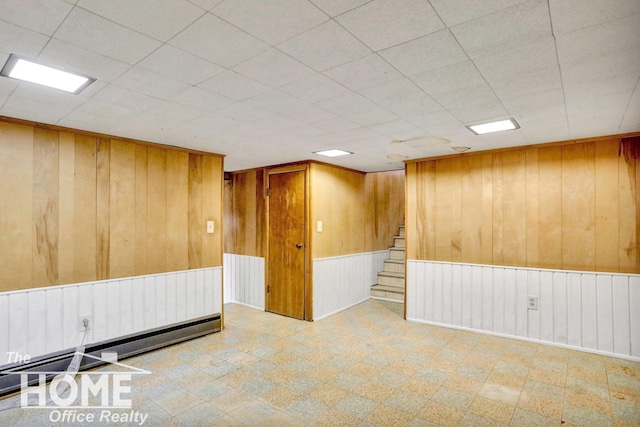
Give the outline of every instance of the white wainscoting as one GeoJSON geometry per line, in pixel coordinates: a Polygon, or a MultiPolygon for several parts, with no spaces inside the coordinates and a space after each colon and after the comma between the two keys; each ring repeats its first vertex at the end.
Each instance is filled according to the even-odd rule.
{"type": "Polygon", "coordinates": [[[538,269],[409,260],[407,264],[407,320],[479,331],[505,336],[547,343],[640,361],[640,275],[538,269]],[[527,296],[538,296],[538,310],[528,310],[527,296]]]}
{"type": "Polygon", "coordinates": [[[222,267],[215,267],[76,284],[38,288],[0,293],[0,366],[7,363],[7,352],[16,352],[33,357],[78,346],[84,334],[78,330],[79,316],[91,315],[93,321],[84,343],[92,343],[215,313],[222,313],[222,267]]]}
{"type": "Polygon", "coordinates": [[[385,259],[389,258],[389,250],[380,251],[317,259],[313,259],[313,314],[314,320],[319,320],[344,310],[365,300],[369,299],[372,285],[377,283],[377,273],[383,269],[385,259]]]}
{"type": "Polygon", "coordinates": [[[224,275],[224,303],[237,303],[263,310],[265,309],[265,258],[259,257],[231,254],[224,253],[223,257],[224,275]]]}

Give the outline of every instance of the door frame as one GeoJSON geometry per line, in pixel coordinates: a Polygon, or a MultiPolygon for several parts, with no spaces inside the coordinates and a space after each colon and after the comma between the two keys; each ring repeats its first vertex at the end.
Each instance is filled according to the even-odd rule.
{"type": "Polygon", "coordinates": [[[265,295],[265,312],[269,306],[269,294],[267,291],[269,276],[269,260],[270,226],[269,197],[267,193],[270,181],[270,175],[292,172],[304,172],[304,206],[305,216],[304,237],[305,241],[303,250],[305,259],[304,264],[304,290],[303,313],[303,319],[309,321],[313,321],[312,266],[311,257],[312,253],[311,248],[311,227],[310,192],[310,169],[308,163],[302,163],[265,169],[264,190],[266,231],[265,235],[265,285],[264,289],[265,295]]]}

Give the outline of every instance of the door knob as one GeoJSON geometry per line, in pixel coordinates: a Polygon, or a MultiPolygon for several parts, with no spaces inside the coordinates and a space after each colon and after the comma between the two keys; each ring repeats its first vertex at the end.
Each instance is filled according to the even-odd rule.
{"type": "Polygon", "coordinates": [[[300,249],[301,248],[303,247],[303,244],[299,243],[297,245],[296,243],[296,248],[300,249]]]}

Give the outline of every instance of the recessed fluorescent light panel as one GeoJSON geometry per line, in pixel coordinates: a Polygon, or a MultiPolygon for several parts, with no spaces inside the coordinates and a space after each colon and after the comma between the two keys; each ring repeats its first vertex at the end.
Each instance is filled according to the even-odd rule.
{"type": "Polygon", "coordinates": [[[330,149],[332,150],[318,151],[313,153],[316,154],[328,157],[335,157],[353,154],[354,153],[338,149],[330,149]]]}
{"type": "Polygon", "coordinates": [[[0,73],[3,76],[34,83],[54,88],[75,94],[79,93],[96,80],[95,78],[75,73],[71,73],[58,69],[39,64],[30,60],[11,54],[0,73]]]}
{"type": "Polygon", "coordinates": [[[510,130],[518,129],[520,127],[515,120],[511,118],[509,119],[491,122],[473,125],[465,126],[470,130],[477,135],[479,135],[496,132],[510,130]]]}

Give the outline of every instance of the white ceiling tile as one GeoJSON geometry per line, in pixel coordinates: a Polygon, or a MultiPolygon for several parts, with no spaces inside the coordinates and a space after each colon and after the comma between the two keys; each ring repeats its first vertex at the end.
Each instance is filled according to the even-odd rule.
{"type": "Polygon", "coordinates": [[[226,97],[213,93],[197,87],[191,87],[171,99],[180,104],[211,112],[233,105],[235,101],[226,97]]]}
{"type": "Polygon", "coordinates": [[[24,104],[24,109],[19,109],[11,107],[6,102],[0,109],[0,116],[3,116],[43,123],[50,124],[55,124],[65,116],[58,111],[51,111],[36,103],[35,102],[32,106],[36,108],[30,108],[24,104]]]}
{"type": "Polygon", "coordinates": [[[166,44],[157,50],[137,64],[140,67],[164,76],[193,85],[196,85],[224,71],[224,68],[169,45],[166,44]]]}
{"type": "Polygon", "coordinates": [[[147,95],[162,99],[169,99],[190,87],[186,83],[162,76],[139,67],[134,66],[113,82],[120,86],[140,92],[147,95]]]}
{"type": "Polygon", "coordinates": [[[484,79],[471,61],[464,61],[414,75],[410,78],[428,94],[435,94],[449,91],[468,86],[473,86],[484,83],[484,79]]]}
{"type": "Polygon", "coordinates": [[[554,31],[555,34],[560,34],[637,14],[640,14],[640,3],[636,0],[554,0],[549,2],[554,31]]]}
{"type": "Polygon", "coordinates": [[[349,11],[358,7],[371,0],[309,0],[313,3],[327,14],[332,17],[334,17],[349,11]]]}
{"type": "Polygon", "coordinates": [[[38,57],[38,60],[45,64],[88,75],[94,77],[100,81],[107,82],[111,82],[128,70],[131,66],[125,63],[82,48],[77,47],[52,38],[38,57]]]}
{"type": "Polygon", "coordinates": [[[47,43],[50,38],[34,31],[28,30],[10,23],[0,22],[0,52],[7,55],[12,53],[30,58],[35,58],[47,43]]]}
{"type": "Polygon", "coordinates": [[[565,118],[565,122],[557,126],[553,126],[553,124],[545,125],[544,127],[535,125],[524,128],[520,130],[527,142],[527,144],[537,144],[568,140],[570,136],[567,123],[565,118]]]}
{"type": "Polygon", "coordinates": [[[266,2],[262,0],[226,0],[211,10],[214,14],[237,27],[272,45],[276,45],[324,22],[329,19],[326,15],[306,0],[271,0],[266,2]]]}
{"type": "Polygon", "coordinates": [[[76,7],[71,12],[63,23],[54,34],[54,38],[61,40],[73,45],[131,64],[136,63],[161,46],[160,42],[87,11],[76,7]]]}
{"type": "Polygon", "coordinates": [[[417,111],[419,111],[423,114],[442,110],[441,106],[412,82],[407,79],[401,79],[366,89],[360,92],[361,94],[378,104],[401,116],[417,111]]]}
{"type": "Polygon", "coordinates": [[[341,117],[335,117],[330,119],[311,123],[313,126],[323,130],[327,132],[331,132],[333,133],[348,130],[354,129],[359,127],[359,125],[355,123],[341,117]]]}
{"type": "Polygon", "coordinates": [[[60,0],[2,0],[0,3],[0,19],[4,21],[12,23],[49,36],[53,34],[72,8],[72,5],[60,0]]]}
{"type": "Polygon", "coordinates": [[[239,102],[235,104],[217,111],[216,114],[223,116],[242,122],[252,122],[270,116],[271,113],[246,103],[239,102]]]}
{"type": "Polygon", "coordinates": [[[282,112],[299,108],[303,108],[308,104],[298,99],[277,89],[273,89],[248,99],[245,102],[256,107],[266,110],[273,114],[277,114],[282,112]]]}
{"type": "Polygon", "coordinates": [[[47,88],[33,84],[22,82],[13,92],[5,102],[4,107],[27,112],[31,110],[40,110],[47,111],[46,115],[60,119],[87,101],[85,98],[54,89],[47,88]]]}
{"type": "Polygon", "coordinates": [[[262,83],[276,88],[295,81],[311,76],[314,72],[306,66],[288,56],[275,48],[273,48],[265,52],[234,67],[234,71],[244,75],[262,83]]]}
{"type": "Polygon", "coordinates": [[[185,122],[193,120],[206,114],[205,111],[168,101],[162,101],[162,102],[149,109],[148,111],[154,114],[175,119],[179,121],[185,122]]]}
{"type": "Polygon", "coordinates": [[[298,36],[279,45],[278,48],[305,64],[318,71],[323,71],[357,59],[370,54],[371,50],[337,23],[331,20],[298,36]]]}
{"type": "Polygon", "coordinates": [[[121,105],[108,103],[93,99],[89,99],[75,111],[80,111],[94,116],[94,121],[104,118],[108,119],[111,121],[116,121],[112,124],[116,124],[119,121],[127,120],[142,112],[142,110],[138,108],[129,108],[121,105]]]}
{"type": "Polygon", "coordinates": [[[407,120],[424,130],[430,135],[441,136],[460,128],[463,124],[447,111],[437,111],[437,112],[413,114],[406,115],[407,120]]]}
{"type": "Polygon", "coordinates": [[[287,133],[296,136],[300,138],[310,138],[318,136],[326,133],[327,132],[314,126],[308,124],[305,124],[288,129],[287,128],[287,133]]]}
{"type": "Polygon", "coordinates": [[[329,99],[327,99],[314,104],[328,111],[338,115],[345,116],[372,109],[378,106],[376,105],[364,97],[356,93],[350,93],[329,99]]]}
{"type": "Polygon", "coordinates": [[[552,36],[547,0],[529,0],[482,18],[477,19],[452,27],[451,30],[458,41],[467,54],[473,59],[502,50],[509,50],[534,41],[541,38],[552,36]]]}
{"type": "Polygon", "coordinates": [[[283,91],[298,98],[307,102],[312,103],[339,96],[349,94],[350,90],[321,74],[316,74],[311,76],[286,85],[280,88],[283,91]]]}
{"type": "Polygon", "coordinates": [[[281,131],[302,125],[301,123],[283,116],[275,115],[257,121],[245,124],[232,130],[232,132],[238,135],[256,138],[272,133],[281,131]]]}
{"type": "Polygon", "coordinates": [[[112,21],[159,40],[166,41],[173,37],[198,18],[205,12],[201,9],[185,0],[155,0],[151,2],[144,0],[111,0],[107,1],[97,0],[80,0],[77,5],[112,21]]]}
{"type": "Polygon", "coordinates": [[[225,0],[188,0],[192,3],[200,7],[205,10],[209,10],[221,3],[221,2],[225,0]]]}
{"type": "Polygon", "coordinates": [[[195,125],[199,126],[206,127],[217,132],[222,132],[231,130],[236,129],[244,124],[244,123],[233,118],[228,117],[223,115],[218,112],[213,113],[209,113],[191,121],[195,125]]]}
{"type": "Polygon", "coordinates": [[[500,114],[505,115],[506,113],[490,87],[485,84],[458,89],[433,95],[434,98],[446,109],[463,122],[477,121],[500,114]],[[472,117],[473,110],[478,110],[479,117],[472,117]],[[457,111],[460,115],[456,114],[457,111]]]}
{"type": "Polygon", "coordinates": [[[581,104],[586,102],[591,103],[595,102],[600,104],[597,108],[592,105],[588,106],[593,109],[599,109],[603,106],[598,100],[599,96],[605,98],[610,95],[622,93],[627,94],[632,93],[640,77],[640,72],[631,72],[633,73],[620,74],[601,78],[596,81],[583,81],[585,80],[566,82],[564,85],[565,96],[567,103],[576,103],[581,104]]]}
{"type": "Polygon", "coordinates": [[[230,68],[268,49],[268,45],[237,28],[212,15],[207,13],[179,34],[169,41],[170,44],[195,55],[201,57],[226,68],[230,68]]]}
{"type": "Polygon", "coordinates": [[[603,54],[593,58],[570,62],[563,63],[562,68],[562,76],[567,85],[580,84],[586,82],[596,86],[602,81],[606,81],[614,77],[626,74],[631,74],[635,73],[640,75],[640,45],[637,48],[603,54]]]}
{"type": "Polygon", "coordinates": [[[515,5],[526,0],[430,0],[430,2],[445,23],[450,27],[478,18],[489,15],[501,10],[515,5]]]}
{"type": "Polygon", "coordinates": [[[363,111],[353,114],[346,116],[347,119],[363,126],[369,126],[383,123],[398,119],[398,116],[381,107],[375,107],[375,108],[368,110],[363,111]]]}
{"type": "Polygon", "coordinates": [[[401,72],[407,76],[442,67],[459,62],[468,60],[467,56],[448,29],[445,29],[388,49],[379,52],[384,58],[401,72]]]}
{"type": "Polygon", "coordinates": [[[506,76],[500,78],[488,79],[488,82],[499,98],[506,97],[516,97],[539,92],[556,91],[562,90],[562,85],[559,68],[556,66],[523,73],[506,76]]]}
{"type": "Polygon", "coordinates": [[[328,120],[332,118],[336,117],[336,115],[325,110],[312,104],[309,104],[303,107],[283,112],[281,115],[286,117],[297,121],[301,123],[307,123],[316,122],[324,120],[328,120]]]}
{"type": "Polygon", "coordinates": [[[422,0],[374,0],[336,18],[338,22],[372,49],[376,51],[391,47],[439,30],[444,29],[444,25],[429,3],[422,0]]]}
{"type": "Polygon", "coordinates": [[[115,126],[122,122],[122,118],[112,117],[108,117],[101,115],[101,113],[94,114],[78,109],[71,112],[56,123],[58,125],[68,127],[75,129],[83,129],[101,133],[107,133],[115,126]]]}
{"type": "Polygon", "coordinates": [[[625,111],[622,122],[619,128],[619,132],[627,133],[640,129],[640,86],[636,86],[636,89],[629,102],[625,111]]]}
{"type": "Polygon", "coordinates": [[[365,57],[329,70],[325,71],[324,74],[353,90],[359,90],[374,86],[404,77],[376,54],[372,54],[365,57]]]}
{"type": "Polygon", "coordinates": [[[146,110],[161,102],[159,99],[119,86],[113,84],[109,84],[91,97],[95,99],[108,103],[120,105],[132,109],[137,109],[146,110]]]}
{"type": "Polygon", "coordinates": [[[524,136],[519,130],[512,130],[510,131],[502,132],[498,132],[479,136],[480,139],[484,141],[492,148],[499,148],[528,145],[528,141],[524,136]]]}
{"type": "Polygon", "coordinates": [[[220,74],[198,85],[200,87],[227,97],[237,100],[244,100],[255,96],[270,90],[271,88],[250,78],[231,70],[226,70],[220,74]]]}
{"type": "Polygon", "coordinates": [[[376,125],[370,127],[370,129],[387,136],[392,140],[406,140],[423,136],[425,136],[425,131],[403,119],[396,120],[376,125]]]}
{"type": "Polygon", "coordinates": [[[564,107],[564,94],[562,89],[554,90],[538,92],[515,96],[501,97],[501,101],[509,113],[513,115],[518,114],[541,114],[546,116],[549,110],[552,106],[561,105],[564,107]]]}
{"type": "Polygon", "coordinates": [[[640,15],[633,15],[627,17],[567,33],[556,36],[558,55],[561,65],[570,62],[592,59],[604,55],[640,47],[640,26],[638,23],[640,19],[640,15]]]}

